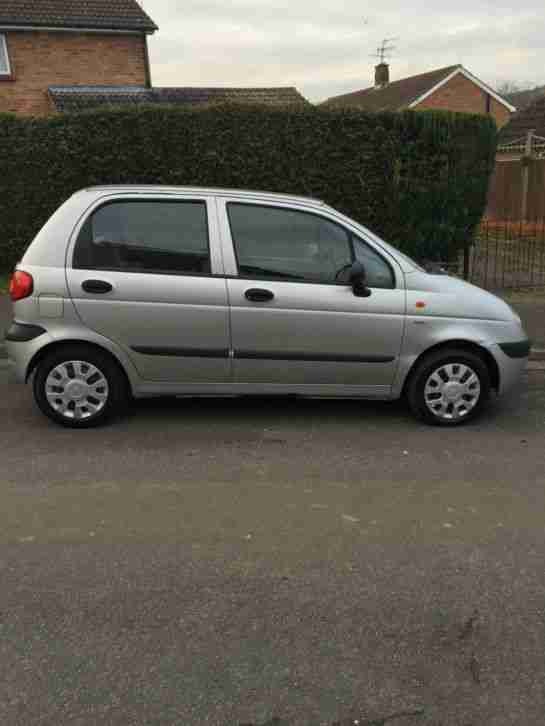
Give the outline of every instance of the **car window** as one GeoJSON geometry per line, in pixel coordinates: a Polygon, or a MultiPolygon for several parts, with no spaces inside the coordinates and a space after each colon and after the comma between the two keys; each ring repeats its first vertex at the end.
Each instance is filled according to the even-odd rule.
{"type": "Polygon", "coordinates": [[[336,282],[340,273],[352,264],[353,256],[350,235],[344,228],[318,215],[284,208],[232,203],[228,207],[229,220],[238,263],[239,275],[255,278],[295,280],[326,283],[336,282]]]}
{"type": "Polygon", "coordinates": [[[367,286],[371,288],[378,288],[391,289],[395,287],[395,279],[393,271],[390,265],[380,255],[361,239],[353,234],[353,239],[355,258],[359,261],[363,263],[367,274],[367,286]]]}
{"type": "Polygon", "coordinates": [[[93,213],[82,228],[74,253],[74,267],[79,268],[198,274],[205,274],[211,272],[206,206],[205,202],[138,200],[124,200],[105,204],[93,213]]]}

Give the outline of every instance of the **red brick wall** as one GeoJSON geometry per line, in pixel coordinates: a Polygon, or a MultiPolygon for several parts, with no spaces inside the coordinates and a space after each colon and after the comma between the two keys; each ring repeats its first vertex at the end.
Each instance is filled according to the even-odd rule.
{"type": "Polygon", "coordinates": [[[21,114],[44,115],[52,113],[54,109],[47,92],[49,85],[146,85],[146,37],[142,35],[126,35],[62,32],[5,32],[12,71],[12,80],[0,80],[0,112],[16,112],[21,114]]]}
{"type": "MultiPolygon", "coordinates": [[[[472,113],[487,114],[487,93],[463,75],[459,74],[418,105],[417,109],[438,109],[472,113]]],[[[510,111],[504,106],[491,97],[490,112],[499,128],[506,124],[511,115],[510,111]]]]}

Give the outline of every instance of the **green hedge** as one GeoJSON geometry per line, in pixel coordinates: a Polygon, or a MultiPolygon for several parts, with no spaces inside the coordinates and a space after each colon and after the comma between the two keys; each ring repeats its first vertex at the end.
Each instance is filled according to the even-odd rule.
{"type": "Polygon", "coordinates": [[[353,110],[273,109],[235,105],[220,105],[197,109],[162,107],[112,109],[40,119],[0,115],[0,268],[13,266],[30,240],[57,207],[73,192],[89,185],[119,183],[144,183],[230,187],[271,190],[318,197],[369,227],[401,249],[421,259],[445,259],[467,244],[484,211],[489,177],[493,167],[496,142],[495,124],[485,117],[439,112],[414,112],[370,114],[353,110]]]}

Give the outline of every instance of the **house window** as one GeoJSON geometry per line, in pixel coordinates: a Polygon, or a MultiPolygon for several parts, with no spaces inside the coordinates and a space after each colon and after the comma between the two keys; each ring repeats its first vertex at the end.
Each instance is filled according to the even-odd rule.
{"type": "Polygon", "coordinates": [[[5,36],[0,34],[0,77],[5,76],[11,75],[11,71],[8,53],[6,38],[5,36]]]}

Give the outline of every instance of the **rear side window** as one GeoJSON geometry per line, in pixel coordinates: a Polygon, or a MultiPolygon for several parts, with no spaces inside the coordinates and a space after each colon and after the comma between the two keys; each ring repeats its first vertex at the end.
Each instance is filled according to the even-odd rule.
{"type": "Polygon", "coordinates": [[[108,203],[98,209],[91,215],[82,228],[75,248],[73,266],[80,269],[101,269],[137,272],[184,274],[207,274],[211,272],[206,204],[200,201],[122,200],[108,203]]]}

